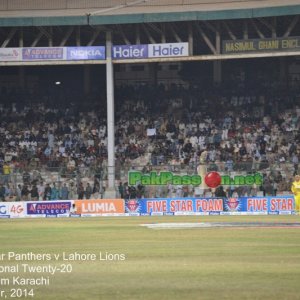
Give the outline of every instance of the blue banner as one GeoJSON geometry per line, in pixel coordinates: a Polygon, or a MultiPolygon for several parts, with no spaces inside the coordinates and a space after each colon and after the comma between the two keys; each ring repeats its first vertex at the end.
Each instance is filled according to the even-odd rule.
{"type": "Polygon", "coordinates": [[[105,60],[105,47],[103,46],[92,46],[88,47],[67,47],[67,55],[66,59],[69,60],[105,60]]]}
{"type": "Polygon", "coordinates": [[[140,199],[131,199],[125,201],[125,212],[130,214],[151,215],[196,214],[205,214],[216,215],[221,213],[219,212],[238,213],[279,214],[292,213],[294,210],[294,200],[293,196],[270,197],[250,197],[228,198],[162,198],[140,199]]]}
{"type": "Polygon", "coordinates": [[[27,203],[27,215],[48,215],[69,214],[70,212],[71,207],[72,203],[71,201],[67,201],[63,202],[63,201],[52,202],[48,201],[43,201],[45,202],[35,202],[27,203]]]}
{"type": "Polygon", "coordinates": [[[125,201],[125,207],[126,213],[154,214],[165,214],[163,215],[170,214],[183,213],[187,214],[192,213],[200,213],[219,212],[224,211],[223,198],[155,198],[151,199],[133,199],[125,201]]]}
{"type": "Polygon", "coordinates": [[[275,197],[269,196],[265,197],[248,197],[230,198],[226,198],[224,202],[224,211],[235,212],[266,212],[272,214],[277,214],[283,212],[290,212],[294,210],[294,196],[277,196],[275,197]]]}

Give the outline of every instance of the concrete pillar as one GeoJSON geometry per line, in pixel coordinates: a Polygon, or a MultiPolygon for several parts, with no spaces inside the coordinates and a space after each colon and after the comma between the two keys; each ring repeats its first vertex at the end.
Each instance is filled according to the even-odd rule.
{"type": "MultiPolygon", "coordinates": [[[[20,66],[18,70],[19,86],[21,89],[25,89],[25,70],[24,66],[20,66]]],[[[24,46],[23,29],[20,29],[19,40],[19,46],[20,48],[24,47],[24,46]]]]}
{"type": "MultiPolygon", "coordinates": [[[[214,84],[219,85],[222,81],[222,64],[221,60],[215,60],[213,63],[213,78],[214,84]]],[[[221,54],[221,41],[220,26],[218,26],[216,33],[216,50],[217,54],[221,54]]]]}
{"type": "Polygon", "coordinates": [[[116,198],[115,177],[115,144],[114,133],[115,135],[114,128],[114,89],[113,66],[111,53],[112,45],[112,34],[109,30],[106,34],[106,71],[107,93],[107,123],[108,145],[108,165],[107,163],[108,171],[108,186],[104,196],[106,198],[116,198]]]}

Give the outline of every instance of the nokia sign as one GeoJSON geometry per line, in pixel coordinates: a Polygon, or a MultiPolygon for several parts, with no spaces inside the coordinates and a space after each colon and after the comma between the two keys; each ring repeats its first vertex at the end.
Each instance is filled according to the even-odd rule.
{"type": "Polygon", "coordinates": [[[89,47],[67,47],[67,60],[105,60],[105,47],[103,46],[93,46],[89,47]]]}

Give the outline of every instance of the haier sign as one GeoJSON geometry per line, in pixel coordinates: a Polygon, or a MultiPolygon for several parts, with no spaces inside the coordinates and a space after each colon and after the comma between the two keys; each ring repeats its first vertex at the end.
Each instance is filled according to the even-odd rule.
{"type": "Polygon", "coordinates": [[[149,58],[160,57],[173,57],[184,56],[188,56],[188,43],[171,43],[167,44],[152,44],[148,45],[148,50],[149,58]]]}
{"type": "Polygon", "coordinates": [[[163,44],[159,44],[137,45],[125,45],[113,46],[112,55],[113,59],[139,59],[146,58],[169,57],[175,57],[188,56],[188,43],[165,43],[163,44]]]}
{"type": "Polygon", "coordinates": [[[115,59],[128,59],[147,58],[148,56],[148,45],[124,45],[122,46],[113,46],[112,53],[112,57],[115,59]]]}

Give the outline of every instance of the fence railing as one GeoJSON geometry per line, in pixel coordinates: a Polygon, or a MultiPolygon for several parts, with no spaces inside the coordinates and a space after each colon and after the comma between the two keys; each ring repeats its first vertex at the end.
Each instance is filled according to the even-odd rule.
{"type": "MultiPolygon", "coordinates": [[[[271,164],[264,162],[236,162],[229,161],[225,162],[198,164],[163,164],[153,165],[149,164],[143,165],[133,163],[121,165],[115,167],[115,186],[117,197],[127,198],[146,197],[171,197],[214,196],[219,194],[219,188],[210,187],[205,184],[205,174],[214,171],[218,172],[222,178],[222,186],[227,196],[251,196],[276,195],[280,193],[286,194],[290,192],[290,187],[294,176],[298,171],[298,166],[291,163],[284,163],[278,162],[271,164]],[[184,181],[180,184],[169,181],[164,184],[149,184],[138,181],[134,184],[130,186],[128,174],[131,171],[139,172],[146,175],[151,173],[170,172],[176,176],[193,175],[202,175],[202,183],[198,185],[188,184],[184,181]],[[251,181],[251,176],[258,175],[262,177],[262,181],[251,181]],[[236,177],[239,181],[234,181],[236,177]]],[[[69,190],[74,187],[75,191],[72,195],[73,198],[81,198],[78,192],[78,187],[81,183],[85,191],[88,184],[92,187],[93,192],[88,195],[84,192],[83,197],[104,197],[107,186],[108,174],[107,167],[103,166],[99,167],[77,167],[73,169],[68,169],[64,167],[56,167],[52,168],[48,166],[44,168],[27,168],[25,169],[17,168],[5,175],[0,175],[0,181],[1,187],[5,187],[14,190],[17,195],[17,189],[21,190],[25,185],[31,188],[35,185],[48,184],[53,187],[55,184],[58,189],[65,184],[69,190]]]]}

